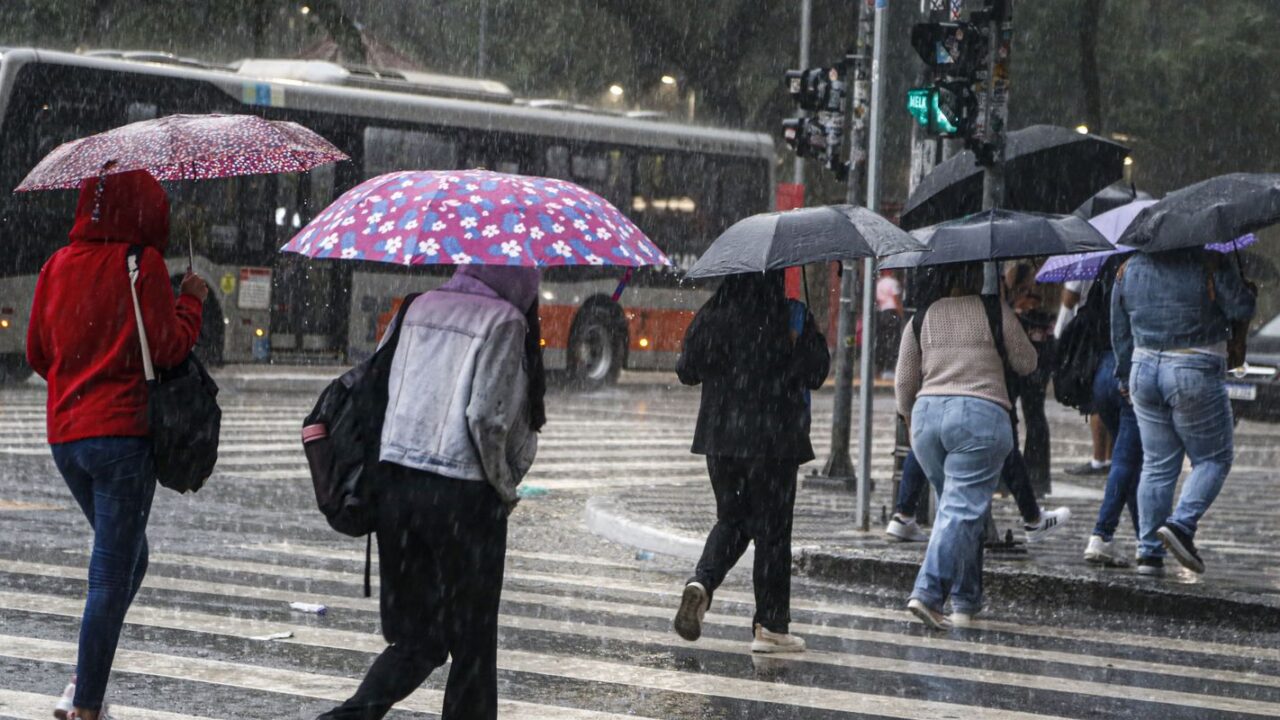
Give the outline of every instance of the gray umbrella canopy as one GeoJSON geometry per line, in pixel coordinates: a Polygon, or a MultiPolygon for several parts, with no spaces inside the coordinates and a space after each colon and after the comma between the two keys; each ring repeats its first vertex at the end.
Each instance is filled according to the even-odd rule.
{"type": "Polygon", "coordinates": [[[847,205],[834,205],[755,215],[737,222],[720,235],[687,273],[691,279],[779,269],[820,262],[848,260],[924,250],[923,246],[908,234],[881,216],[862,207],[847,205]]]}
{"type": "Polygon", "coordinates": [[[898,269],[966,262],[978,262],[1107,250],[1113,249],[1110,243],[1084,219],[1074,215],[1055,215],[998,210],[986,211],[914,231],[910,233],[927,246],[931,252],[900,254],[881,262],[881,269],[898,269]]]}
{"type": "Polygon", "coordinates": [[[1248,233],[1265,228],[1280,222],[1280,174],[1259,174],[1235,173],[1215,177],[1180,189],[1144,209],[1128,227],[1118,242],[1145,252],[1156,252],[1228,242],[1248,233]]]}

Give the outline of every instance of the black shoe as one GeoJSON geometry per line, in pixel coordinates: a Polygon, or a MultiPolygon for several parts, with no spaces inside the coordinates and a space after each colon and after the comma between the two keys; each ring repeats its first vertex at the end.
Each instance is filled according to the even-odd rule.
{"type": "Polygon", "coordinates": [[[1157,557],[1138,557],[1136,571],[1140,575],[1155,577],[1160,577],[1165,574],[1163,558],[1157,557]]]}
{"type": "Polygon", "coordinates": [[[1164,524],[1157,530],[1157,534],[1168,551],[1186,568],[1198,574],[1205,572],[1205,565],[1194,545],[1192,536],[1174,524],[1164,524]]]}
{"type": "Polygon", "coordinates": [[[675,629],[682,638],[690,642],[695,641],[700,637],[702,630],[702,622],[709,605],[709,597],[703,585],[698,582],[689,582],[684,588],[681,604],[673,623],[675,629]]]}

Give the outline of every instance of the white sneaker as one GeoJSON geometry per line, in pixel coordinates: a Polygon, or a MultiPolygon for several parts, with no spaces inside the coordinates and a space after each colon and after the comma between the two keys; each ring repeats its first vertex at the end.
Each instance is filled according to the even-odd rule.
{"type": "Polygon", "coordinates": [[[53,716],[58,720],[68,720],[74,709],[73,703],[76,686],[74,680],[66,686],[61,696],[56,703],[53,712],[53,716]]]}
{"type": "Polygon", "coordinates": [[[925,624],[930,627],[937,630],[948,630],[952,627],[951,622],[945,615],[930,608],[924,603],[917,599],[911,599],[908,603],[908,610],[925,624]]]}
{"type": "Polygon", "coordinates": [[[948,618],[952,626],[958,628],[967,628],[972,626],[974,621],[975,616],[973,613],[953,612],[948,616],[948,618]]]}
{"type": "Polygon", "coordinates": [[[776,653],[803,652],[806,648],[805,641],[801,637],[785,633],[775,633],[765,628],[758,623],[754,627],[754,638],[751,645],[752,653],[776,653]]]}
{"type": "Polygon", "coordinates": [[[678,634],[684,639],[691,642],[696,640],[701,636],[703,618],[709,605],[709,598],[705,588],[701,583],[691,582],[686,585],[682,595],[682,601],[674,620],[673,625],[678,634]]]}
{"type": "Polygon", "coordinates": [[[921,529],[914,518],[909,518],[899,513],[895,513],[886,527],[885,534],[891,540],[902,542],[925,542],[929,541],[929,535],[921,529]]]}
{"type": "Polygon", "coordinates": [[[1129,566],[1129,562],[1117,551],[1114,540],[1105,542],[1100,535],[1091,535],[1084,556],[1086,562],[1107,567],[1124,568],[1129,566]]]}
{"type": "Polygon", "coordinates": [[[1027,544],[1032,544],[1042,542],[1051,534],[1066,524],[1072,515],[1068,507],[1060,507],[1053,510],[1042,511],[1037,523],[1024,525],[1027,544]]]}

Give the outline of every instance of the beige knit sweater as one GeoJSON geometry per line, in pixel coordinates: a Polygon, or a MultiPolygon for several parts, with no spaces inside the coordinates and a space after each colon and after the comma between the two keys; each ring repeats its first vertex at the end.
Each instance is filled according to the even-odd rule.
{"type": "MultiPolygon", "coordinates": [[[[922,326],[919,345],[909,323],[904,327],[897,364],[895,387],[898,412],[909,419],[917,396],[966,396],[987,399],[1010,410],[1011,406],[1006,386],[1001,360],[995,346],[982,300],[977,296],[940,299],[929,308],[922,326]]],[[[1037,353],[1011,308],[1003,305],[1003,334],[1010,367],[1019,375],[1030,374],[1037,366],[1037,353]]]]}

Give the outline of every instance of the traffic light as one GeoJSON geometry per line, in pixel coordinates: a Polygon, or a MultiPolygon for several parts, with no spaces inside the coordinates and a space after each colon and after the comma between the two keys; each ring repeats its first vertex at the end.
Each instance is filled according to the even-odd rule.
{"type": "Polygon", "coordinates": [[[947,137],[967,136],[972,129],[978,110],[978,101],[972,87],[964,82],[948,82],[942,81],[930,86],[909,89],[907,99],[908,109],[920,126],[932,134],[947,137]]]}
{"type": "Polygon", "coordinates": [[[971,23],[955,22],[918,23],[912,29],[911,42],[913,47],[924,62],[941,74],[953,77],[968,77],[973,75],[985,61],[987,44],[985,36],[979,27],[971,23]]]}
{"type": "Polygon", "coordinates": [[[818,159],[842,181],[847,178],[848,164],[842,157],[845,126],[845,108],[847,95],[846,64],[841,63],[828,68],[812,68],[786,71],[784,78],[789,93],[800,108],[815,113],[811,117],[799,116],[783,120],[783,137],[800,157],[812,157],[818,159]]]}
{"type": "Polygon", "coordinates": [[[962,137],[968,142],[975,132],[979,111],[979,101],[975,87],[985,79],[989,45],[987,35],[982,26],[971,22],[930,22],[913,26],[911,42],[918,55],[933,71],[933,83],[926,87],[913,88],[908,91],[907,108],[919,124],[931,134],[947,137],[962,137]]]}

